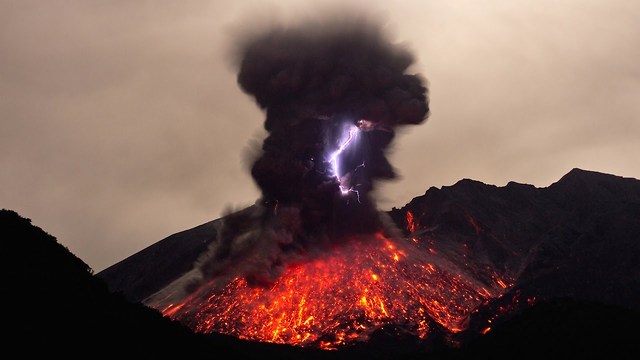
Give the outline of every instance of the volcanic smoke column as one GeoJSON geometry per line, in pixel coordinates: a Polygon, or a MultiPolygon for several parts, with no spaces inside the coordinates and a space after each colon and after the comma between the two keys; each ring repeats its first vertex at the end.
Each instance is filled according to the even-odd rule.
{"type": "Polygon", "coordinates": [[[244,91],[253,96],[266,115],[264,126],[268,133],[262,145],[262,152],[252,164],[251,174],[262,192],[261,203],[275,213],[281,207],[294,207],[300,210],[300,232],[303,242],[327,236],[335,240],[352,234],[373,233],[382,227],[373,199],[369,195],[376,179],[392,179],[397,175],[385,156],[385,151],[392,141],[396,126],[421,124],[429,115],[427,89],[420,76],[405,73],[414,60],[406,49],[390,43],[375,23],[360,19],[291,28],[277,28],[249,39],[242,48],[238,82],[244,91]]]}
{"type": "MultiPolygon", "coordinates": [[[[332,254],[345,253],[343,249],[358,249],[357,242],[372,245],[382,237],[393,238],[394,228],[383,212],[377,210],[371,193],[377,180],[392,179],[397,175],[385,155],[398,126],[423,124],[429,113],[427,89],[420,76],[406,73],[413,60],[412,55],[404,48],[388,40],[377,23],[358,16],[350,18],[335,16],[328,21],[287,28],[274,28],[246,39],[238,49],[238,82],[242,90],[254,97],[266,116],[264,125],[267,135],[251,164],[251,173],[262,194],[254,206],[226,214],[217,225],[216,239],[197,259],[192,269],[144,301],[189,323],[207,322],[208,311],[232,311],[208,306],[215,298],[235,295],[227,292],[230,286],[242,282],[255,291],[273,286],[296,264],[314,264],[332,254]]],[[[318,294],[331,293],[338,281],[317,290],[318,294]]],[[[296,315],[306,301],[304,297],[297,308],[296,315]]],[[[361,263],[360,259],[351,259],[348,263],[361,263]]],[[[310,309],[311,317],[321,316],[310,309]]],[[[356,307],[363,297],[355,297],[356,307]]],[[[392,256],[393,262],[399,261],[400,256],[392,256]]]]}

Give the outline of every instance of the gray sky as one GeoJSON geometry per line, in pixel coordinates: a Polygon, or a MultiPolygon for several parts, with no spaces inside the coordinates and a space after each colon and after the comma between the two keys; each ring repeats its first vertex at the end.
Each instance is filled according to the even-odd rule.
{"type": "MultiPolygon", "coordinates": [[[[243,160],[251,141],[261,141],[264,115],[250,98],[239,89],[230,53],[239,36],[266,23],[313,17],[327,1],[115,1],[0,1],[0,207],[14,210],[51,234],[97,272],[170,235],[220,217],[228,209],[240,209],[252,204],[260,195],[243,160]]],[[[342,1],[337,4],[367,4],[367,9],[386,22],[391,37],[410,46],[417,60],[412,70],[428,79],[431,115],[425,123],[398,133],[389,157],[401,177],[377,187],[379,209],[399,208],[431,187],[450,186],[464,177],[503,187],[509,180],[546,188],[574,167],[640,179],[640,1],[631,0],[402,0],[396,1],[342,1]]]]}

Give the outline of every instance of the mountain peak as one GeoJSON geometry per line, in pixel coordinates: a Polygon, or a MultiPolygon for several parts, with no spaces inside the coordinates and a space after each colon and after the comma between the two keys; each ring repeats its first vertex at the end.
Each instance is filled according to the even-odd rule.
{"type": "Polygon", "coordinates": [[[574,168],[548,188],[562,193],[593,197],[604,199],[612,196],[617,199],[640,200],[640,193],[639,188],[640,180],[634,178],[630,178],[599,172],[574,168]]]}
{"type": "Polygon", "coordinates": [[[572,179],[594,179],[598,178],[600,179],[609,178],[621,178],[618,176],[614,175],[595,171],[578,168],[574,168],[558,180],[560,181],[572,179]]]}

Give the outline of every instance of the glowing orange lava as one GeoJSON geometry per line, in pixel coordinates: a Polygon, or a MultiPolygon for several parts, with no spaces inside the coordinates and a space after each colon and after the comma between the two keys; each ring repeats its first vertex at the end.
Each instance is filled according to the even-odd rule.
{"type": "Polygon", "coordinates": [[[222,287],[204,286],[178,303],[165,306],[161,309],[164,314],[185,324],[197,332],[207,333],[214,332],[232,335],[243,339],[332,349],[367,339],[372,332],[386,324],[401,325],[422,339],[427,337],[433,324],[432,319],[453,332],[460,331],[468,314],[484,300],[497,296],[501,286],[492,287],[464,276],[458,271],[452,271],[431,253],[420,250],[415,242],[389,239],[378,234],[369,238],[349,241],[303,263],[290,266],[282,276],[269,287],[252,287],[242,278],[236,277],[222,287]]]}
{"type": "Polygon", "coordinates": [[[406,216],[407,226],[407,230],[412,233],[415,231],[416,227],[414,220],[414,216],[412,212],[411,211],[407,211],[406,216]]]}

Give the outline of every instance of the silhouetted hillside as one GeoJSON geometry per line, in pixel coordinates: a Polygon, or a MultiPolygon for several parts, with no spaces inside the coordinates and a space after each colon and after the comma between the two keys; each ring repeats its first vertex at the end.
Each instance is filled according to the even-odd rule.
{"type": "Polygon", "coordinates": [[[640,346],[638,342],[640,313],[636,311],[613,305],[562,298],[543,301],[514,315],[485,334],[476,338],[451,355],[456,358],[491,359],[521,359],[526,358],[547,359],[566,358],[589,359],[593,358],[612,359],[635,359],[640,353],[640,346]]]}
{"type": "MultiPolygon", "coordinates": [[[[299,351],[285,346],[252,343],[221,335],[195,335],[189,329],[163,316],[157,311],[138,303],[129,302],[119,293],[110,293],[104,281],[94,276],[89,266],[58,243],[55,238],[13,211],[4,209],[0,213],[0,230],[2,237],[0,252],[4,284],[2,333],[3,353],[15,351],[19,358],[45,354],[49,355],[78,356],[89,358],[100,356],[177,356],[205,354],[218,357],[231,351],[236,356],[255,357],[269,354],[285,358],[298,358],[299,351]]],[[[313,357],[313,351],[303,351],[305,357],[313,357]]]]}

